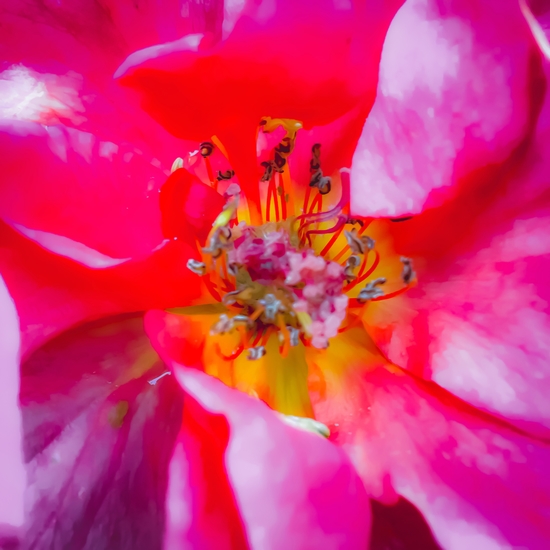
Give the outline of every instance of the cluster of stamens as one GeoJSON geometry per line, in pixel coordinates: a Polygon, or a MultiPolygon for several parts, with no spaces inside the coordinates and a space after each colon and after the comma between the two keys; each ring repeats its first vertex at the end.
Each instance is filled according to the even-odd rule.
{"type": "MultiPolygon", "coordinates": [[[[380,300],[401,293],[403,289],[385,296],[383,287],[387,280],[381,277],[367,280],[377,267],[380,259],[373,239],[364,233],[369,224],[345,215],[341,205],[325,212],[322,208],[323,196],[332,190],[332,179],[324,176],[321,167],[320,144],[313,145],[310,166],[311,177],[300,217],[286,217],[287,196],[281,183],[288,170],[287,158],[294,148],[296,133],[300,126],[296,121],[290,121],[284,137],[274,150],[270,161],[263,163],[265,171],[261,181],[269,183],[265,218],[270,221],[271,201],[275,201],[275,220],[256,226],[248,225],[237,217],[240,189],[237,184],[231,182],[224,193],[227,200],[226,206],[214,223],[202,252],[202,261],[190,259],[187,268],[204,278],[207,287],[215,299],[224,304],[227,310],[211,328],[211,334],[240,333],[240,344],[229,356],[223,355],[218,346],[218,353],[228,360],[236,358],[245,350],[249,359],[254,360],[265,355],[267,342],[272,335],[278,335],[280,352],[284,357],[291,348],[302,344],[322,349],[327,347],[331,338],[361,321],[361,310],[367,302],[380,300]],[[321,235],[332,236],[318,255],[313,251],[312,242],[321,235]],[[343,249],[335,255],[333,250],[342,234],[346,241],[343,249]],[[347,293],[363,283],[355,299],[348,298],[347,293]],[[310,193],[316,187],[318,194],[310,203],[310,193]],[[330,220],[337,220],[333,226],[325,227],[330,220]],[[280,183],[275,193],[276,177],[280,183]],[[347,326],[341,327],[347,318],[347,326]]],[[[415,277],[410,258],[400,258],[403,264],[402,280],[408,287],[415,277]]],[[[286,121],[265,118],[259,126],[267,133],[286,121]]],[[[208,163],[207,168],[216,184],[234,177],[233,170],[219,172],[215,178],[208,163]]],[[[209,141],[200,145],[200,153],[207,163],[214,146],[209,141]]]]}

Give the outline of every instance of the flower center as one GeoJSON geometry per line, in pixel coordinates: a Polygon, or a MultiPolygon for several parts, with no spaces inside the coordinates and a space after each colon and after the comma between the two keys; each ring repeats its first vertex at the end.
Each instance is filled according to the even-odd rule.
{"type": "Polygon", "coordinates": [[[349,174],[343,174],[341,184],[324,175],[321,168],[321,144],[312,145],[310,162],[310,181],[304,193],[302,210],[295,215],[292,206],[288,159],[294,148],[299,122],[265,118],[260,123],[261,132],[270,133],[281,127],[283,135],[272,150],[269,160],[260,163],[265,170],[260,182],[265,200],[262,209],[263,225],[251,225],[242,220],[241,188],[230,181],[234,174],[232,170],[219,171],[216,179],[209,158],[215,148],[211,142],[202,143],[199,151],[204,160],[213,188],[225,184],[226,205],[215,221],[202,251],[202,261],[190,259],[188,269],[201,276],[214,299],[224,304],[227,310],[212,327],[211,334],[240,333],[240,343],[230,355],[223,355],[218,345],[217,353],[227,360],[233,360],[246,350],[249,359],[254,360],[265,355],[267,342],[274,335],[278,336],[280,354],[285,358],[290,348],[301,344],[322,349],[340,332],[361,322],[362,310],[368,302],[385,299],[405,291],[415,277],[410,260],[403,257],[402,280],[406,286],[386,296],[382,288],[386,281],[384,277],[370,278],[381,260],[373,239],[365,234],[370,221],[348,218],[348,195],[345,181],[349,174]],[[339,202],[323,210],[323,198],[339,186],[342,190],[339,202]]]}

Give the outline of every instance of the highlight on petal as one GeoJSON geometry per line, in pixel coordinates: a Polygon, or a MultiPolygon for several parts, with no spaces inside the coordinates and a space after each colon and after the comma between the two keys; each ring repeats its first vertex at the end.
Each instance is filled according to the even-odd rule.
{"type": "Polygon", "coordinates": [[[95,268],[103,268],[117,266],[132,259],[130,258],[112,258],[97,251],[83,244],[66,237],[43,231],[31,229],[16,223],[11,223],[13,227],[25,236],[49,251],[74,260],[88,267],[95,268]]]}
{"type": "Polygon", "coordinates": [[[12,300],[1,277],[0,278],[0,422],[2,428],[2,435],[0,439],[0,504],[0,545],[8,543],[12,537],[17,537],[24,521],[24,493],[26,481],[22,450],[22,438],[21,419],[18,399],[19,393],[19,346],[20,342],[18,317],[12,300]]]}
{"type": "MultiPolygon", "coordinates": [[[[168,548],[181,548],[190,533],[196,532],[198,522],[205,521],[202,525],[204,536],[218,536],[223,539],[220,548],[229,548],[236,536],[244,537],[251,548],[365,548],[368,542],[370,523],[370,506],[360,481],[342,451],[320,436],[294,428],[284,423],[263,403],[242,393],[203,373],[174,363],[172,367],[176,378],[188,396],[186,403],[192,402],[193,419],[185,419],[170,469],[169,509],[166,542],[168,548]],[[230,534],[227,519],[219,531],[191,506],[201,503],[178,491],[178,479],[183,475],[193,475],[193,463],[187,464],[179,457],[178,450],[189,435],[190,422],[200,423],[210,434],[203,446],[203,460],[212,460],[202,474],[218,480],[224,491],[231,487],[234,500],[228,512],[241,518],[241,532],[230,534]],[[213,444],[217,449],[216,457],[206,452],[213,444]]],[[[202,512],[211,511],[210,518],[223,521],[223,511],[214,500],[202,501],[202,512]]]]}
{"type": "Polygon", "coordinates": [[[533,36],[543,55],[548,59],[550,59],[550,43],[547,34],[549,32],[548,9],[544,7],[544,2],[530,2],[527,0],[518,0],[523,15],[532,32],[533,36]],[[543,8],[540,12],[542,22],[538,20],[539,9],[536,16],[530,4],[532,4],[537,7],[543,8]]]}
{"type": "Polygon", "coordinates": [[[181,392],[170,375],[158,379],[166,369],[144,334],[142,317],[125,316],[85,325],[64,334],[38,350],[22,364],[21,398],[24,439],[24,451],[28,480],[26,495],[26,546],[40,548],[133,548],[141,550],[161,550],[164,525],[164,504],[169,459],[181,423],[182,407],[181,392]]]}
{"type": "Polygon", "coordinates": [[[330,426],[336,442],[348,451],[361,476],[370,495],[378,499],[394,499],[394,491],[414,504],[425,517],[442,548],[449,550],[524,548],[543,550],[550,544],[550,478],[546,467],[550,456],[550,440],[532,439],[512,426],[479,411],[430,383],[423,382],[397,369],[381,368],[349,380],[350,392],[337,395],[315,407],[317,418],[330,426]],[[350,401],[361,404],[357,407],[347,406],[350,401]],[[347,416],[338,413],[342,410],[348,410],[347,416]]]}
{"type": "Polygon", "coordinates": [[[533,40],[521,14],[517,0],[489,1],[477,6],[466,0],[444,5],[434,0],[408,0],[393,20],[383,48],[377,97],[363,130],[352,164],[352,214],[396,217],[415,214],[438,205],[455,196],[460,186],[467,182],[473,171],[502,163],[526,136],[539,106],[540,86],[540,65],[534,52],[533,40]],[[403,36],[415,36],[410,40],[404,40],[403,36]]]}

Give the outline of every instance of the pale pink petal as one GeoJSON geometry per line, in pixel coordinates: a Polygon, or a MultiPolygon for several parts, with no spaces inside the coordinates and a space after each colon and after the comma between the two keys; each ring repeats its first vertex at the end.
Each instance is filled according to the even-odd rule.
{"type": "Polygon", "coordinates": [[[109,548],[154,550],[162,547],[164,520],[164,504],[168,464],[174,441],[181,424],[181,392],[170,376],[158,378],[166,369],[151,347],[143,331],[142,317],[126,317],[83,326],[59,337],[34,353],[22,366],[21,398],[23,419],[25,461],[27,465],[28,485],[26,496],[27,518],[26,548],[74,548],[90,550],[109,548]]]}
{"type": "MultiPolygon", "coordinates": [[[[393,20],[383,49],[377,98],[365,125],[352,165],[352,212],[364,215],[398,216],[417,213],[450,199],[476,170],[497,165],[506,159],[527,133],[539,107],[540,87],[540,66],[533,39],[516,0],[495,0],[478,4],[464,0],[443,4],[434,0],[408,0],[393,20]]],[[[492,175],[490,170],[482,174],[485,180],[492,175]]]]}
{"type": "Polygon", "coordinates": [[[399,306],[394,308],[390,302],[373,317],[371,324],[378,327],[373,334],[392,361],[436,382],[477,407],[496,413],[535,433],[548,435],[550,426],[550,405],[547,398],[550,387],[550,350],[547,336],[550,330],[550,294],[548,280],[550,265],[550,241],[547,229],[550,218],[550,205],[548,201],[548,178],[549,132],[547,120],[541,118],[530,149],[522,154],[522,163],[503,171],[499,180],[462,196],[447,208],[441,208],[396,225],[394,235],[396,249],[415,259],[419,285],[403,297],[399,306]]]}
{"type": "MultiPolygon", "coordinates": [[[[370,508],[362,485],[342,452],[320,436],[294,428],[284,423],[263,403],[227,386],[199,371],[173,364],[174,373],[178,381],[203,415],[210,417],[210,437],[215,439],[217,447],[217,472],[208,471],[208,475],[217,475],[233,489],[234,504],[229,513],[239,512],[246,539],[251,548],[366,548],[370,525],[370,508]],[[219,461],[225,455],[224,463],[219,461]]],[[[190,468],[179,458],[177,446],[170,469],[169,511],[166,540],[167,548],[184,548],[189,532],[194,532],[202,517],[193,514],[193,501],[183,501],[183,495],[173,485],[190,468]],[[179,496],[179,508],[175,507],[172,499],[176,500],[179,496]]],[[[221,531],[221,548],[231,547],[229,534],[221,531]]],[[[215,534],[210,530],[203,535],[210,538],[215,534]]],[[[187,433],[185,423],[181,438],[187,433]]]]}
{"type": "Polygon", "coordinates": [[[20,340],[18,319],[15,307],[1,277],[0,278],[0,415],[2,430],[0,449],[0,514],[0,546],[11,538],[16,536],[24,521],[24,491],[26,482],[22,451],[21,421],[18,398],[19,392],[19,346],[20,340]]]}
{"type": "MultiPolygon", "coordinates": [[[[544,550],[550,546],[550,478],[547,465],[550,458],[550,442],[530,438],[512,426],[480,412],[431,383],[418,380],[395,369],[378,368],[365,375],[349,376],[341,393],[329,401],[313,405],[317,418],[328,424],[333,432],[334,441],[349,452],[372,497],[379,499],[393,499],[396,492],[412,502],[424,515],[442,548],[452,550],[528,548],[532,550],[544,550]]],[[[341,382],[327,377],[327,385],[341,382]]]]}

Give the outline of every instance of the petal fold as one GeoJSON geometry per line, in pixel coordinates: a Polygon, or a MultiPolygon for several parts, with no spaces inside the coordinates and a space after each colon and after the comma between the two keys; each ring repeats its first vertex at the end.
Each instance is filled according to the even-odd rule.
{"type": "MultiPolygon", "coordinates": [[[[291,427],[284,423],[263,403],[242,393],[203,373],[174,363],[172,367],[176,378],[186,393],[202,410],[202,414],[210,417],[211,437],[219,445],[224,455],[225,472],[222,463],[206,470],[210,476],[222,475],[232,489],[234,498],[231,514],[238,510],[249,548],[366,548],[370,526],[370,508],[361,482],[342,452],[322,437],[291,427]]],[[[168,548],[174,548],[186,539],[190,522],[201,521],[187,512],[169,517],[167,531],[168,548]]],[[[175,453],[171,467],[171,485],[177,480],[178,470],[174,467],[175,453]]],[[[222,547],[232,547],[228,538],[222,547]]],[[[181,439],[189,428],[184,424],[181,439]]]]}

